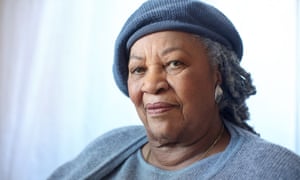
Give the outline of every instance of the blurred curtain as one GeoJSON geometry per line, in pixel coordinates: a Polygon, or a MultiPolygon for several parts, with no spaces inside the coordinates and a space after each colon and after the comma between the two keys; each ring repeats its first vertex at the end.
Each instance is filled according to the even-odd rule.
{"type": "Polygon", "coordinates": [[[129,105],[129,100],[118,91],[114,84],[111,71],[114,39],[121,27],[113,28],[111,26],[120,26],[125,17],[115,14],[122,7],[114,7],[115,3],[123,4],[121,0],[104,3],[103,1],[91,0],[0,0],[0,179],[6,180],[35,179],[44,179],[60,164],[74,157],[92,139],[113,127],[134,123],[137,119],[133,110],[129,105]],[[123,110],[119,108],[116,114],[116,105],[129,107],[123,110]],[[128,119],[123,119],[125,113],[128,119]]]}
{"type": "Polygon", "coordinates": [[[296,151],[300,156],[300,0],[295,0],[297,1],[296,6],[297,6],[296,9],[296,26],[297,24],[296,31],[297,32],[296,39],[297,39],[296,46],[296,72],[297,70],[296,74],[297,78],[296,77],[297,93],[296,95],[297,99],[297,104],[296,102],[297,110],[297,122],[296,145],[296,151]]]}

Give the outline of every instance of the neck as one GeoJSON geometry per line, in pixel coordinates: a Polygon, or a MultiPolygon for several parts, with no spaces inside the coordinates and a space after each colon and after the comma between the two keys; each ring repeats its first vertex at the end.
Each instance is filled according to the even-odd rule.
{"type": "Polygon", "coordinates": [[[187,166],[195,162],[217,153],[223,151],[229,142],[229,133],[227,132],[222,124],[214,135],[209,134],[207,138],[198,141],[192,144],[187,146],[183,146],[179,144],[173,144],[169,146],[154,146],[149,143],[143,148],[143,153],[146,161],[151,164],[163,169],[170,170],[174,170],[182,168],[187,166]]]}

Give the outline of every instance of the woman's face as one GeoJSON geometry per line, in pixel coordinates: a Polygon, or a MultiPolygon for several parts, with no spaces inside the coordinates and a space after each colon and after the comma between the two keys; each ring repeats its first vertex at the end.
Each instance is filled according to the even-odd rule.
{"type": "Polygon", "coordinates": [[[151,34],[143,37],[136,41],[131,48],[128,67],[129,71],[128,83],[129,95],[136,108],[137,112],[143,123],[147,131],[149,139],[159,144],[157,145],[184,142],[187,144],[192,143],[203,136],[216,127],[219,116],[217,106],[214,99],[215,86],[221,82],[219,71],[214,67],[210,65],[206,50],[200,40],[191,34],[181,32],[169,31],[164,31],[151,34]]]}

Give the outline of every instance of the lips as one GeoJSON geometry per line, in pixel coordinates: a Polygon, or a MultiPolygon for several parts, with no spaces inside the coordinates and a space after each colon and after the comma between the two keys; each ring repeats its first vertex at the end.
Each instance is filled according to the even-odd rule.
{"type": "Polygon", "coordinates": [[[173,104],[162,102],[158,102],[156,103],[150,103],[146,104],[145,108],[147,113],[151,115],[158,115],[164,113],[173,109],[179,106],[173,104]]]}

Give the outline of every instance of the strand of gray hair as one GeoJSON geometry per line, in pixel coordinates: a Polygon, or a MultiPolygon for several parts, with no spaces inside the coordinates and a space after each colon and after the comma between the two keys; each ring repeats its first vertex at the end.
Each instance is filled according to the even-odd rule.
{"type": "Polygon", "coordinates": [[[246,70],[241,67],[239,58],[237,57],[236,53],[230,50],[223,45],[217,42],[211,40],[207,38],[201,38],[208,52],[208,55],[211,60],[211,65],[217,65],[222,76],[222,82],[221,87],[223,90],[223,95],[221,100],[218,105],[220,113],[222,119],[225,119],[237,125],[242,128],[247,130],[255,134],[257,134],[252,127],[248,125],[246,121],[249,120],[250,116],[246,102],[246,99],[252,95],[256,94],[256,89],[252,82],[251,75],[246,70]]]}

